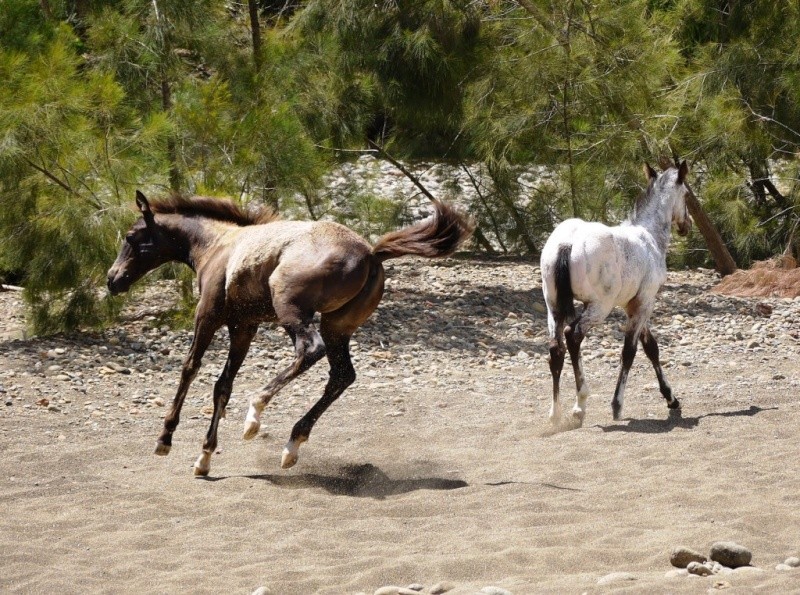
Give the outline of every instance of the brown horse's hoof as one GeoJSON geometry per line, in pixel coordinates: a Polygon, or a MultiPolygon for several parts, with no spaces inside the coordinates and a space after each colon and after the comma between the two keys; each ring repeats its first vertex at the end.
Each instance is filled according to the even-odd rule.
{"type": "Polygon", "coordinates": [[[158,442],[154,454],[161,456],[166,456],[170,453],[171,445],[168,445],[158,442]]]}
{"type": "Polygon", "coordinates": [[[243,435],[243,440],[249,440],[257,436],[260,428],[260,422],[256,421],[252,421],[248,420],[245,424],[243,435]]]}
{"type": "Polygon", "coordinates": [[[287,469],[293,467],[296,463],[298,459],[298,454],[296,450],[293,452],[286,448],[285,448],[282,454],[281,465],[281,469],[287,469]]]}
{"type": "Polygon", "coordinates": [[[672,402],[667,405],[669,409],[676,410],[681,408],[681,405],[678,399],[674,399],[672,402]]]}
{"type": "Polygon", "coordinates": [[[203,452],[201,453],[193,467],[193,471],[195,476],[207,476],[210,470],[210,463],[211,453],[203,452]]]}

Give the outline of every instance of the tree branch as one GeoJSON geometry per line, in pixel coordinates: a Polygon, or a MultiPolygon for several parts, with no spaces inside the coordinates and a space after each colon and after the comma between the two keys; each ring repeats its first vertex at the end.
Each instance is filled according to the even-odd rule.
{"type": "Polygon", "coordinates": [[[385,150],[370,139],[366,139],[369,147],[375,150],[401,171],[431,202],[438,202],[436,198],[424,187],[417,177],[412,174],[400,163],[385,151],[385,150]]]}
{"type": "Polygon", "coordinates": [[[61,180],[53,174],[47,170],[37,165],[28,159],[27,158],[23,158],[28,165],[39,172],[71,194],[76,195],[78,194],[65,182],[61,180]]]}

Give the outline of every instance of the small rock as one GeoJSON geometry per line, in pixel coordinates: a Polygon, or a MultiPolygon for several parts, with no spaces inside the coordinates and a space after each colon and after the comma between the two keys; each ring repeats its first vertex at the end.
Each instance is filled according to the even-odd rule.
{"type": "Polygon", "coordinates": [[[775,570],[778,571],[786,571],[795,570],[795,568],[784,563],[783,563],[776,565],[775,570]]]}
{"type": "Polygon", "coordinates": [[[761,568],[750,566],[742,566],[732,570],[732,573],[741,575],[750,574],[756,574],[766,572],[761,568]]]}
{"type": "Polygon", "coordinates": [[[711,546],[710,559],[730,568],[736,568],[748,565],[752,558],[752,554],[750,550],[734,542],[716,542],[711,546]]]}
{"type": "Polygon", "coordinates": [[[708,576],[712,574],[712,570],[707,566],[701,563],[696,561],[691,561],[687,566],[687,572],[694,575],[701,576],[708,576]]]}
{"type": "Polygon", "coordinates": [[[792,557],[787,558],[784,562],[784,564],[793,568],[800,567],[800,558],[792,556],[794,557],[792,557]]]}
{"type": "Polygon", "coordinates": [[[747,346],[748,349],[753,349],[759,347],[760,345],[759,341],[755,340],[753,340],[749,342],[747,346]]]}
{"type": "Polygon", "coordinates": [[[417,592],[421,592],[424,589],[424,585],[423,585],[419,583],[415,583],[408,585],[406,588],[413,591],[417,592]]]}
{"type": "Polygon", "coordinates": [[[598,585],[603,585],[612,583],[616,582],[631,581],[636,580],[636,576],[630,573],[626,572],[615,572],[607,575],[599,579],[597,582],[598,585]]]}
{"type": "Polygon", "coordinates": [[[263,586],[262,586],[258,588],[250,595],[272,595],[273,592],[268,588],[263,586]]]}
{"type": "Polygon", "coordinates": [[[374,595],[418,595],[418,591],[411,590],[403,587],[395,586],[385,586],[378,589],[374,592],[374,595]]]}
{"type": "Polygon", "coordinates": [[[150,402],[154,405],[160,407],[164,406],[164,400],[160,397],[156,397],[150,402]]]}
{"type": "Polygon", "coordinates": [[[478,592],[485,595],[513,595],[512,592],[500,587],[492,586],[485,586],[478,592]]]}
{"type": "Polygon", "coordinates": [[[130,369],[115,362],[109,361],[104,366],[118,373],[123,374],[132,374],[130,369]]]}
{"type": "Polygon", "coordinates": [[[718,580],[713,583],[712,588],[717,589],[725,589],[730,587],[731,585],[728,581],[718,580]]]}
{"type": "Polygon", "coordinates": [[[429,592],[433,595],[440,595],[455,588],[454,584],[446,581],[442,581],[437,583],[430,588],[429,592]]]}
{"type": "Polygon", "coordinates": [[[695,562],[702,563],[706,562],[707,557],[687,547],[679,546],[672,550],[670,557],[670,563],[677,568],[687,568],[690,562],[695,562]]]}

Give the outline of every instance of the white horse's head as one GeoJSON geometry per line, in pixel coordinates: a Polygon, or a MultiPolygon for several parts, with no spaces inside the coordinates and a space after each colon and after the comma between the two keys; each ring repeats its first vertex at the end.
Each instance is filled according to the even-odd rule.
{"type": "Polygon", "coordinates": [[[676,228],[680,236],[687,236],[692,226],[692,221],[688,212],[686,198],[692,192],[685,180],[690,168],[685,160],[676,166],[671,166],[659,175],[650,165],[645,163],[644,170],[649,182],[647,196],[654,194],[660,196],[663,204],[672,204],[671,221],[676,228]]]}

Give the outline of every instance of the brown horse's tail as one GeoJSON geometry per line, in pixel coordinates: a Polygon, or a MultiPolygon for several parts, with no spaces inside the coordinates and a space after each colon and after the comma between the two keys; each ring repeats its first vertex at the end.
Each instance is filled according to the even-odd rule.
{"type": "Polygon", "coordinates": [[[460,244],[470,237],[474,228],[473,224],[454,207],[446,203],[434,201],[434,212],[433,216],[406,228],[386,234],[379,238],[373,249],[373,254],[379,262],[406,255],[417,255],[431,258],[448,256],[454,252],[460,244]]]}

